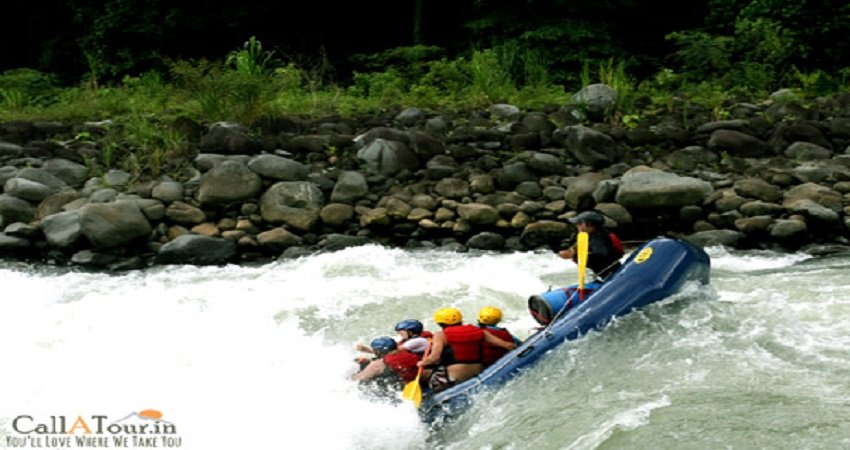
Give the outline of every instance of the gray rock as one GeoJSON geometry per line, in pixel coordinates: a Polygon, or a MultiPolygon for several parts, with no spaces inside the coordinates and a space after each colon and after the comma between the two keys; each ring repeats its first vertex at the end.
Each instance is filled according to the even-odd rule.
{"type": "Polygon", "coordinates": [[[16,253],[28,249],[31,244],[27,239],[20,237],[9,235],[5,233],[0,233],[0,254],[7,253],[16,253]]]}
{"type": "Polygon", "coordinates": [[[414,170],[419,166],[419,161],[403,142],[380,139],[376,139],[357,152],[357,157],[362,160],[365,164],[369,173],[389,176],[394,175],[403,169],[414,170]]]}
{"type": "Polygon", "coordinates": [[[103,179],[107,186],[118,188],[125,188],[129,183],[133,176],[126,171],[113,169],[108,171],[103,175],[103,179]]]}
{"type": "Polygon", "coordinates": [[[205,213],[200,209],[187,203],[180,201],[175,201],[166,207],[165,215],[168,219],[176,223],[186,225],[194,225],[202,223],[206,218],[205,213]]]}
{"type": "Polygon", "coordinates": [[[238,124],[225,122],[220,122],[212,124],[207,134],[201,137],[200,142],[200,148],[202,152],[207,153],[238,154],[255,154],[260,148],[260,142],[252,135],[248,129],[238,124]]]}
{"type": "Polygon", "coordinates": [[[82,186],[88,177],[89,169],[85,166],[65,159],[57,158],[46,161],[42,168],[63,181],[68,185],[74,187],[82,186]]]}
{"type": "Polygon", "coordinates": [[[307,166],[299,162],[292,159],[270,154],[263,154],[253,157],[246,166],[261,176],[275,180],[284,181],[302,181],[307,180],[309,174],[309,170],[307,166]]]}
{"type": "Polygon", "coordinates": [[[411,126],[422,120],[425,116],[424,112],[418,108],[414,107],[408,107],[399,113],[395,116],[395,120],[405,126],[411,126]]]}
{"type": "Polygon", "coordinates": [[[262,178],[243,164],[233,161],[225,161],[203,175],[198,193],[198,199],[202,205],[216,206],[229,204],[250,199],[256,196],[262,188],[262,178]]]}
{"type": "Polygon", "coordinates": [[[280,251],[289,247],[300,245],[303,241],[302,238],[289,231],[281,227],[277,227],[270,230],[262,232],[257,235],[257,243],[262,247],[276,251],[280,251]]]}
{"type": "Polygon", "coordinates": [[[613,110],[616,104],[617,96],[617,92],[612,87],[605,84],[598,83],[589,85],[584,87],[572,97],[572,101],[580,106],[586,118],[592,121],[600,121],[609,115],[613,110]]]}
{"type": "Polygon", "coordinates": [[[759,199],[768,202],[776,202],[782,200],[782,192],[780,188],[761,179],[757,178],[745,178],[735,182],[733,186],[734,191],[743,197],[759,199]]]}
{"type": "Polygon", "coordinates": [[[470,186],[467,181],[455,178],[446,178],[439,181],[434,187],[434,192],[440,196],[451,199],[460,199],[466,196],[470,195],[470,186]]]}
{"type": "Polygon", "coordinates": [[[320,245],[324,251],[333,252],[345,249],[345,248],[356,247],[371,244],[372,242],[367,237],[361,236],[356,236],[337,234],[329,234],[320,245]]]}
{"type": "Polygon", "coordinates": [[[156,199],[166,203],[174,202],[183,199],[185,190],[183,183],[175,181],[166,180],[156,183],[151,190],[151,196],[156,199]]]}
{"type": "Polygon", "coordinates": [[[157,264],[181,264],[204,265],[221,265],[229,262],[237,255],[237,245],[232,241],[220,238],[189,234],[185,234],[178,237],[162,246],[154,259],[157,264]]]}
{"type": "Polygon", "coordinates": [[[769,151],[768,145],[762,140],[748,134],[732,130],[717,130],[711,134],[708,143],[708,148],[720,152],[726,152],[733,156],[742,157],[759,157],[766,156],[769,151]]]}
{"type": "Polygon", "coordinates": [[[529,168],[538,173],[544,175],[560,175],[565,173],[566,169],[564,162],[559,157],[552,154],[540,152],[532,152],[527,163],[529,168]]]}
{"type": "Polygon", "coordinates": [[[88,204],[80,209],[80,220],[83,233],[92,245],[97,249],[119,247],[129,243],[139,237],[147,236],[152,230],[151,225],[133,201],[121,201],[112,203],[88,204]]]}
{"type": "Polygon", "coordinates": [[[576,210],[582,210],[591,208],[595,202],[593,194],[601,181],[605,178],[602,174],[594,172],[590,172],[581,175],[571,180],[568,185],[564,196],[567,206],[576,210]]]}
{"type": "Polygon", "coordinates": [[[708,231],[702,231],[684,237],[686,240],[694,244],[702,247],[717,246],[721,246],[734,247],[744,236],[744,234],[738,231],[730,230],[712,230],[708,231]]]}
{"type": "Polygon", "coordinates": [[[324,206],[320,211],[319,216],[324,224],[334,227],[338,227],[343,225],[350,220],[354,215],[354,209],[351,205],[342,203],[331,203],[324,206]]]}
{"type": "Polygon", "coordinates": [[[828,149],[813,143],[797,141],[788,146],[784,153],[786,157],[799,161],[807,161],[824,159],[828,159],[832,156],[832,152],[828,149]]]}
{"type": "Polygon", "coordinates": [[[536,199],[542,197],[542,190],[538,182],[534,181],[526,181],[519,184],[515,189],[518,194],[522,195],[531,199],[536,199]]]}
{"type": "Polygon", "coordinates": [[[843,207],[843,196],[839,193],[830,188],[813,183],[805,183],[794,187],[785,192],[784,199],[782,205],[789,208],[799,200],[807,199],[826,207],[836,212],[841,212],[843,207]]]}
{"type": "Polygon", "coordinates": [[[18,169],[13,166],[2,166],[0,169],[0,185],[4,185],[7,180],[13,178],[17,175],[18,169]]]}
{"type": "Polygon", "coordinates": [[[537,181],[538,177],[530,168],[527,163],[523,162],[507,163],[500,169],[496,172],[496,181],[498,186],[506,190],[512,190],[516,188],[516,186],[525,181],[537,181]]]}
{"type": "Polygon", "coordinates": [[[523,230],[520,237],[521,243],[528,248],[536,248],[547,245],[554,248],[559,247],[570,235],[574,228],[561,221],[542,220],[528,224],[523,230]]]}
{"type": "Polygon", "coordinates": [[[3,231],[6,235],[11,236],[29,239],[37,237],[40,233],[40,229],[33,225],[25,223],[19,222],[14,222],[5,227],[3,231]]]}
{"type": "Polygon", "coordinates": [[[72,255],[71,260],[72,263],[85,266],[102,268],[107,267],[118,259],[116,255],[88,250],[83,250],[72,255]]]}
{"type": "Polygon", "coordinates": [[[43,184],[22,178],[15,177],[10,179],[5,182],[4,189],[5,193],[12,196],[26,200],[35,202],[39,202],[51,195],[55,190],[43,184]]]}
{"type": "Polygon", "coordinates": [[[291,226],[299,230],[308,231],[319,219],[319,212],[324,203],[324,197],[321,191],[315,184],[308,182],[278,182],[268,189],[262,196],[260,202],[260,210],[263,219],[268,222],[278,224],[283,223],[291,226]]]}
{"type": "Polygon", "coordinates": [[[675,174],[656,170],[638,170],[632,169],[622,177],[616,196],[616,202],[628,208],[678,207],[693,204],[701,204],[706,197],[714,191],[710,183],[691,177],[682,177],[675,174]]]}
{"type": "Polygon", "coordinates": [[[23,152],[23,147],[19,145],[13,143],[7,142],[0,142],[0,158],[12,158],[19,157],[23,152]]]}
{"type": "Polygon", "coordinates": [[[44,169],[38,168],[25,168],[18,171],[17,177],[40,183],[50,187],[55,192],[67,187],[69,186],[65,182],[44,169]]]}
{"type": "Polygon", "coordinates": [[[74,246],[80,239],[83,235],[79,211],[69,211],[50,215],[41,219],[41,227],[46,239],[50,245],[60,248],[68,248],[74,246]]]}
{"type": "Polygon", "coordinates": [[[622,148],[608,135],[583,126],[568,126],[556,131],[556,139],[560,138],[566,150],[581,163],[599,169],[612,165],[622,157],[622,148]]]}
{"type": "Polygon", "coordinates": [[[770,229],[770,237],[783,241],[792,240],[805,235],[807,232],[807,228],[806,223],[800,220],[786,219],[778,219],[770,229]]]}
{"type": "Polygon", "coordinates": [[[482,232],[473,236],[466,242],[466,246],[471,249],[488,250],[494,251],[502,249],[505,244],[505,240],[503,236],[497,233],[491,232],[482,232]]]}
{"type": "Polygon", "coordinates": [[[337,179],[330,197],[331,202],[344,203],[352,203],[366,196],[369,192],[368,183],[366,179],[361,173],[354,171],[342,171],[337,179]]]}
{"type": "Polygon", "coordinates": [[[0,215],[5,223],[20,222],[28,222],[32,220],[35,214],[36,210],[29,202],[19,198],[5,194],[0,194],[0,215]]]}
{"type": "Polygon", "coordinates": [[[90,194],[89,201],[91,203],[108,203],[114,201],[118,196],[118,191],[112,188],[106,188],[102,189],[99,189],[90,194]]]}
{"type": "Polygon", "coordinates": [[[467,220],[470,224],[477,225],[494,225],[499,218],[499,212],[492,206],[480,203],[458,204],[457,211],[460,218],[467,220]]]}

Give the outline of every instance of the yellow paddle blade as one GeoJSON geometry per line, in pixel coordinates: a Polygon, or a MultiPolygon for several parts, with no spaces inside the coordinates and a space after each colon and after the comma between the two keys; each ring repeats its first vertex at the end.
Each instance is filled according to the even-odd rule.
{"type": "Polygon", "coordinates": [[[402,395],[403,399],[412,401],[417,408],[420,406],[422,399],[422,390],[419,381],[419,374],[417,374],[417,377],[412,381],[406,384],[403,390],[402,395]]]}
{"type": "Polygon", "coordinates": [[[587,232],[579,232],[577,238],[577,247],[578,255],[577,253],[578,269],[578,284],[579,290],[584,290],[585,275],[587,264],[588,253],[589,237],[587,232]]]}

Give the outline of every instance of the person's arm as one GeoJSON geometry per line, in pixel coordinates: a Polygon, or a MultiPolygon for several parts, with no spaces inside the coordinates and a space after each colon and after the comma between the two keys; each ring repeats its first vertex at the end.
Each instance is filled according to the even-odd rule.
{"type": "Polygon", "coordinates": [[[435,333],[432,339],[430,351],[427,356],[416,364],[421,367],[425,367],[436,363],[440,361],[441,356],[443,349],[447,342],[445,335],[442,331],[435,333]]]}
{"type": "Polygon", "coordinates": [[[559,251],[558,254],[561,258],[566,259],[570,259],[574,261],[575,261],[575,246],[559,251]]]}
{"type": "Polygon", "coordinates": [[[356,381],[364,381],[370,379],[383,373],[386,369],[386,365],[382,359],[377,359],[372,361],[368,366],[361,371],[353,375],[352,379],[356,381]]]}
{"type": "Polygon", "coordinates": [[[489,344],[503,348],[507,350],[512,350],[516,348],[517,344],[513,342],[508,342],[496,337],[490,333],[484,332],[484,341],[489,344]]]}
{"type": "Polygon", "coordinates": [[[358,343],[356,346],[356,350],[361,352],[374,354],[374,352],[370,347],[363,344],[358,343]]]}

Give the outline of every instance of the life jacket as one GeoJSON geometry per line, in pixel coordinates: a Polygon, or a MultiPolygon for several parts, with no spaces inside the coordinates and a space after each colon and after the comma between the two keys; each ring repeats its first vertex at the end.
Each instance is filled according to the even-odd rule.
{"type": "MultiPolygon", "coordinates": [[[[482,361],[486,366],[491,364],[503,356],[508,350],[483,341],[482,361]]],[[[498,338],[507,342],[513,342],[514,338],[507,329],[493,326],[481,326],[481,329],[490,334],[498,338]]]]}
{"type": "Polygon", "coordinates": [[[405,384],[415,379],[418,371],[417,365],[419,358],[416,354],[401,350],[386,355],[382,358],[388,369],[400,377],[405,384]]]}
{"type": "Polygon", "coordinates": [[[621,257],[624,253],[624,247],[621,241],[615,233],[611,232],[610,232],[608,236],[610,240],[612,246],[619,254],[621,257]]]}
{"type": "Polygon", "coordinates": [[[480,363],[482,359],[483,346],[482,345],[484,338],[483,331],[475,325],[468,324],[466,325],[456,325],[445,327],[444,332],[450,348],[452,357],[448,360],[441,358],[442,363],[447,366],[452,364],[461,363],[480,363]]]}

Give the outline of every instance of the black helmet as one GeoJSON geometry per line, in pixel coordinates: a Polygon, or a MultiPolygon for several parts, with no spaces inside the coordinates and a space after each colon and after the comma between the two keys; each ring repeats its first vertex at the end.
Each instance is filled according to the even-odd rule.
{"type": "Polygon", "coordinates": [[[600,226],[604,224],[605,220],[603,215],[595,211],[585,211],[569,219],[569,222],[573,224],[586,223],[590,223],[595,225],[600,226]]]}

